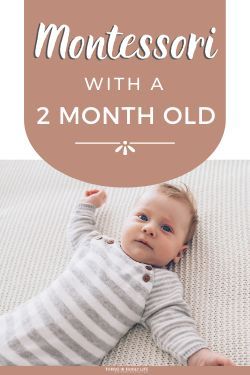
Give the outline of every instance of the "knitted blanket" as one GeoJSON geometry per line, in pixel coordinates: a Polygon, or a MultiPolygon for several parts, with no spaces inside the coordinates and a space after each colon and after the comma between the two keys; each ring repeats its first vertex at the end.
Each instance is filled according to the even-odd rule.
{"type": "MultiPolygon", "coordinates": [[[[184,182],[191,188],[197,200],[200,220],[192,246],[175,270],[179,274],[184,286],[186,300],[189,304],[200,334],[206,339],[212,349],[229,357],[239,365],[250,365],[250,241],[250,161],[207,161],[191,172],[173,181],[175,183],[184,182]]],[[[58,172],[42,161],[0,161],[0,314],[12,309],[33,296],[43,289],[60,274],[71,258],[71,249],[66,239],[66,227],[73,208],[80,199],[83,190],[94,186],[73,179],[58,172]]],[[[127,334],[104,360],[103,365],[178,365],[174,359],[156,347],[148,331],[137,325],[127,334]]],[[[108,201],[97,213],[97,224],[101,231],[118,240],[123,221],[134,203],[146,188],[142,188],[105,188],[108,194],[108,201]]]]}

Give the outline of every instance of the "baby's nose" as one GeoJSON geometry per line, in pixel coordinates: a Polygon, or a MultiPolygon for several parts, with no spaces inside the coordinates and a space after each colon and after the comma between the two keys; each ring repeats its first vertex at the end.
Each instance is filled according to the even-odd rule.
{"type": "Polygon", "coordinates": [[[148,235],[152,237],[155,237],[156,233],[154,226],[150,224],[148,224],[143,227],[143,232],[148,235]]]}

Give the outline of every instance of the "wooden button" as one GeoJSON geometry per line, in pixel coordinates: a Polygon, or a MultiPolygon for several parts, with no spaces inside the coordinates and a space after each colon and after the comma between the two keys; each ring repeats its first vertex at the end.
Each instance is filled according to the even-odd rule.
{"type": "Polygon", "coordinates": [[[150,279],[150,275],[148,274],[144,274],[143,276],[143,280],[144,282],[148,282],[150,279]]]}
{"type": "Polygon", "coordinates": [[[148,270],[152,270],[152,266],[148,265],[147,265],[144,267],[148,270]]]}
{"type": "Polygon", "coordinates": [[[106,242],[108,243],[106,244],[113,244],[114,242],[114,240],[110,239],[109,238],[106,242]]]}

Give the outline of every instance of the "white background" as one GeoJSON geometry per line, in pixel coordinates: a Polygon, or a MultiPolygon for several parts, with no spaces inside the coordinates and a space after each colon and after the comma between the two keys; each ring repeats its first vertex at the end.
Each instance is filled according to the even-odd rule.
{"type": "MultiPolygon", "coordinates": [[[[23,69],[23,0],[6,0],[0,2],[0,27],[1,37],[0,56],[1,60],[0,69],[0,110],[0,159],[41,159],[29,144],[24,127],[24,93],[23,82],[24,78],[23,69]]],[[[250,97],[249,93],[250,79],[250,46],[249,42],[250,28],[249,16],[250,12],[250,0],[227,0],[227,126],[221,143],[210,158],[215,159],[250,159],[249,137],[250,133],[250,97]]]]}

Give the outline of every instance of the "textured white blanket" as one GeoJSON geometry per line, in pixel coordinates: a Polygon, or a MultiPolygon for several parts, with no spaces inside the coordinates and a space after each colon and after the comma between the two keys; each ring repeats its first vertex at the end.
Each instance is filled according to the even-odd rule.
{"type": "MultiPolygon", "coordinates": [[[[173,181],[187,183],[197,198],[200,217],[198,232],[194,239],[192,248],[176,269],[184,284],[186,300],[190,305],[199,330],[213,349],[230,357],[239,365],[250,365],[250,199],[250,161],[208,161],[188,174],[173,181]]],[[[56,171],[42,161],[0,161],[0,313],[6,312],[36,294],[56,278],[70,260],[71,254],[70,246],[67,242],[65,229],[73,208],[80,198],[83,190],[94,186],[70,178],[56,171]]],[[[104,360],[104,365],[175,365],[176,363],[169,355],[157,349],[148,332],[140,326],[136,326],[104,360]]],[[[146,188],[106,188],[108,195],[107,205],[98,211],[98,224],[101,230],[112,237],[118,238],[123,220],[137,198],[146,188]]]]}

